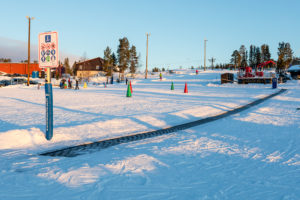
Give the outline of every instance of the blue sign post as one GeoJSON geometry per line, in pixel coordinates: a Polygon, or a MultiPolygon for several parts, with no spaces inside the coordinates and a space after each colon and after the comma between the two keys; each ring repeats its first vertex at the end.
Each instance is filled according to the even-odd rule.
{"type": "Polygon", "coordinates": [[[46,83],[45,86],[46,104],[46,139],[50,141],[53,136],[53,99],[52,88],[52,84],[50,83],[46,83]]]}
{"type": "Polygon", "coordinates": [[[39,66],[40,68],[44,68],[47,73],[47,80],[45,84],[46,109],[46,133],[45,135],[47,140],[51,140],[53,136],[53,128],[54,130],[53,123],[53,96],[51,80],[51,68],[54,68],[59,66],[59,62],[58,39],[58,33],[55,31],[50,31],[48,32],[40,33],[39,36],[39,66]]]}
{"type": "Polygon", "coordinates": [[[275,78],[272,78],[272,88],[275,89],[277,88],[277,78],[273,77],[275,78]]]}

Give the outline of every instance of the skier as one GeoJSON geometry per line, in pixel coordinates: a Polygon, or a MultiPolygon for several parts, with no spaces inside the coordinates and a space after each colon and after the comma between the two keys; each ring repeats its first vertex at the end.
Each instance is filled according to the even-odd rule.
{"type": "Polygon", "coordinates": [[[59,87],[60,85],[60,89],[63,89],[63,81],[61,79],[60,83],[59,87]]]}
{"type": "Polygon", "coordinates": [[[113,76],[111,76],[111,84],[113,84],[113,76]]]}
{"type": "Polygon", "coordinates": [[[68,80],[68,88],[71,89],[72,88],[72,84],[70,78],[68,80]]]}
{"type": "Polygon", "coordinates": [[[79,90],[79,85],[78,87],[79,83],[78,79],[76,79],[76,85],[75,90],[79,90]]]}
{"type": "Polygon", "coordinates": [[[159,77],[160,75],[160,80],[162,80],[162,73],[160,73],[160,74],[159,77]]]}

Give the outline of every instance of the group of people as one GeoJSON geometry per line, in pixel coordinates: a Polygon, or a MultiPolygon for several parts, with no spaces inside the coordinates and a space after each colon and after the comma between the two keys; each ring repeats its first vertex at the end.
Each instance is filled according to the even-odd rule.
{"type": "MultiPolygon", "coordinates": [[[[69,78],[67,82],[65,79],[63,79],[60,81],[60,85],[59,85],[61,89],[68,89],[66,88],[72,89],[72,82],[70,78],[69,78]]],[[[79,82],[77,78],[75,81],[76,82],[75,89],[76,90],[80,89],[79,88],[79,82]]]]}

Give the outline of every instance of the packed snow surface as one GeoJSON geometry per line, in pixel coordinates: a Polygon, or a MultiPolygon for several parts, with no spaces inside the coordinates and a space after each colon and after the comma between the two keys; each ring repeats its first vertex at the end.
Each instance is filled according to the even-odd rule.
{"type": "Polygon", "coordinates": [[[201,71],[197,76],[194,70],[178,70],[173,74],[163,74],[163,79],[159,81],[159,75],[154,75],[147,79],[139,78],[131,79],[133,90],[131,99],[126,97],[127,86],[123,83],[105,86],[89,84],[87,88],[76,90],[54,88],[54,138],[50,141],[45,140],[45,94],[43,86],[39,91],[35,85],[30,87],[17,85],[0,88],[0,199],[252,199],[300,199],[300,81],[292,81],[279,85],[279,89],[271,89],[271,85],[250,84],[246,85],[230,84],[220,85],[220,74],[227,71],[201,71]],[[287,92],[233,116],[175,133],[112,147],[91,154],[87,154],[72,158],[37,156],[42,152],[94,141],[164,128],[220,114],[276,92],[281,88],[287,88],[287,92]],[[183,93],[185,83],[188,83],[188,94],[183,93]],[[172,81],[176,90],[170,90],[172,81]]]}

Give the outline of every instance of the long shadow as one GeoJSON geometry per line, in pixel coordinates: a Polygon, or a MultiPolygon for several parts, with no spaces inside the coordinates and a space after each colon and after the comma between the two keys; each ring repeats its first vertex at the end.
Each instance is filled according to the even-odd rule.
{"type": "MultiPolygon", "coordinates": [[[[96,117],[91,120],[87,121],[70,121],[69,123],[65,123],[57,125],[55,125],[56,128],[74,126],[82,125],[102,121],[113,119],[117,116],[104,114],[83,111],[71,109],[59,106],[54,106],[54,108],[59,109],[70,112],[82,114],[95,116],[96,117]]],[[[46,128],[42,125],[36,126],[30,125],[24,126],[20,126],[13,124],[8,123],[3,121],[4,125],[4,126],[1,127],[6,127],[5,131],[9,130],[16,129],[16,125],[19,129],[35,128],[39,128],[42,130],[46,128]]],[[[170,119],[166,121],[168,121],[172,119],[171,121],[176,121],[174,122],[182,121],[182,117],[180,117],[173,114],[177,111],[172,110],[174,111],[165,113],[166,115],[162,118],[158,118],[161,120],[170,119]]],[[[150,129],[154,129],[158,128],[154,126],[149,123],[140,120],[134,117],[137,114],[134,114],[130,115],[126,115],[126,118],[132,119],[131,120],[143,125],[150,129]]],[[[212,103],[203,103],[200,105],[204,105],[216,108],[216,109],[225,111],[231,109],[230,107],[220,104],[221,107],[224,107],[228,109],[223,109],[217,106],[216,106],[212,103]]],[[[18,101],[35,105],[44,107],[45,105],[44,104],[36,103],[28,101],[21,99],[9,97],[2,97],[5,98],[12,99],[18,101]]],[[[186,115],[185,113],[185,117],[184,121],[189,121],[198,119],[200,119],[192,115],[186,115]]],[[[156,93],[160,95],[159,99],[160,97],[165,95],[169,97],[173,94],[168,94],[156,93]]],[[[199,101],[199,97],[192,100],[189,101],[199,101]]],[[[221,99],[220,98],[214,97],[209,98],[213,100],[217,99],[221,99]]],[[[240,99],[238,98],[231,98],[235,100],[233,101],[237,101],[240,99]]],[[[125,118],[125,116],[119,116],[120,119],[125,118]]],[[[101,90],[96,90],[98,91],[105,92],[105,89],[101,90]]],[[[209,97],[204,97],[200,99],[206,99],[209,97]]],[[[186,103],[186,100],[182,100],[183,103],[186,103]]],[[[150,97],[150,93],[146,92],[143,93],[148,94],[149,94],[150,97]]],[[[153,98],[153,93],[151,93],[151,97],[153,98]]],[[[177,99],[176,101],[182,101],[177,99]]],[[[116,90],[112,90],[110,91],[114,91],[116,90]]],[[[175,95],[174,96],[178,94],[174,94],[175,95]]]]}
{"type": "Polygon", "coordinates": [[[20,126],[16,124],[14,124],[4,121],[0,119],[0,132],[8,131],[11,130],[20,129],[24,129],[24,126],[20,126]]]}
{"type": "MultiPolygon", "coordinates": [[[[59,109],[64,110],[70,112],[82,114],[92,115],[102,117],[108,116],[109,117],[115,117],[112,115],[102,115],[98,113],[89,112],[78,110],[76,110],[60,106],[54,106],[53,105],[54,109],[59,109]]],[[[45,107],[45,104],[36,103],[28,101],[21,99],[10,97],[4,97],[6,98],[22,102],[35,105],[45,107]]]]}
{"type": "Polygon", "coordinates": [[[74,157],[80,155],[97,151],[113,146],[125,143],[142,140],[150,138],[183,130],[204,124],[218,120],[238,113],[248,109],[261,103],[265,101],[286,91],[286,89],[282,89],[277,92],[263,98],[254,101],[250,103],[235,109],[225,112],[221,114],[203,119],[198,120],[182,124],[167,128],[154,131],[146,132],[124,136],[108,139],[98,141],[75,146],[67,147],[62,149],[51,151],[45,152],[38,155],[45,156],[51,156],[55,157],[57,156],[70,157],[74,157]]]}

